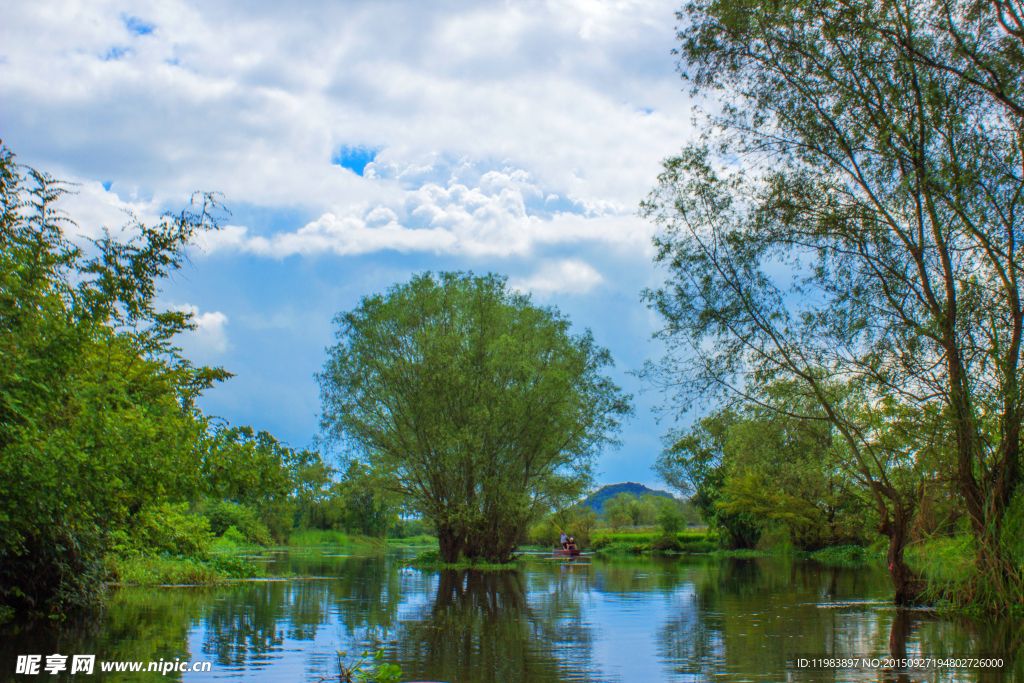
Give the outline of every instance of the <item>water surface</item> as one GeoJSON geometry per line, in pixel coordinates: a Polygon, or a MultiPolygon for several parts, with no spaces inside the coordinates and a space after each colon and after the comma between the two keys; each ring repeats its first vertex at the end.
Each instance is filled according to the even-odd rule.
{"type": "Polygon", "coordinates": [[[895,611],[886,574],[876,569],[829,568],[813,562],[773,558],[742,560],[705,557],[592,559],[575,562],[535,561],[519,572],[423,572],[403,566],[400,552],[360,554],[341,551],[268,553],[255,559],[268,565],[268,575],[299,577],[211,588],[122,588],[113,592],[103,615],[74,618],[64,623],[8,627],[0,640],[0,680],[199,681],[225,680],[283,682],[337,680],[337,650],[353,653],[384,646],[388,661],[402,666],[404,681],[445,681],[452,683],[603,681],[1024,681],[1024,662],[1012,659],[1024,640],[1022,624],[1015,620],[942,619],[926,611],[895,611]],[[105,672],[14,675],[17,655],[96,654],[97,661],[210,662],[209,672],[105,672]],[[899,671],[867,661],[905,652],[907,657],[1003,658],[1004,668],[938,668],[899,671]],[[857,659],[857,668],[799,666],[801,659],[857,659]]]}

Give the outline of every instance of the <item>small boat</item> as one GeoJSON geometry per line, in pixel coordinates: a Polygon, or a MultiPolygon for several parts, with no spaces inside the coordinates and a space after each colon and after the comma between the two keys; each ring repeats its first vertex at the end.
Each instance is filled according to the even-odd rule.
{"type": "Polygon", "coordinates": [[[580,550],[576,549],[570,550],[565,550],[558,547],[553,549],[553,557],[575,557],[581,555],[580,550]]]}

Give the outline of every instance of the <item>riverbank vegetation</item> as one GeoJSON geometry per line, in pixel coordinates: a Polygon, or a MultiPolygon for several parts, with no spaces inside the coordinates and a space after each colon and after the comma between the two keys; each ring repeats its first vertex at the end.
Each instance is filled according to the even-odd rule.
{"type": "Polygon", "coordinates": [[[722,99],[707,120],[705,139],[666,161],[658,185],[641,208],[659,227],[656,261],[667,269],[665,285],[644,293],[648,304],[663,317],[667,356],[644,370],[643,378],[675,396],[666,408],[677,416],[697,402],[716,402],[717,410],[690,429],[671,433],[659,470],[701,503],[706,515],[739,546],[755,547],[766,534],[786,533],[796,547],[869,542],[876,532],[887,540],[886,561],[898,605],[916,604],[936,593],[959,605],[1000,612],[1024,600],[1020,431],[1024,411],[1020,369],[1024,308],[1021,297],[1024,133],[1024,81],[1020,77],[1024,21],[1014,3],[894,2],[748,4],[735,0],[691,2],[680,14],[681,70],[695,93],[722,99]],[[966,548],[973,552],[959,581],[911,562],[908,548],[966,548]]]}
{"type": "Polygon", "coordinates": [[[172,345],[175,335],[196,328],[189,313],[157,310],[158,282],[181,268],[186,247],[198,233],[217,229],[222,210],[213,194],[199,194],[184,212],[166,215],[154,226],[132,221],[121,240],[108,233],[84,246],[74,245],[66,234],[72,220],[60,212],[59,201],[69,188],[46,175],[17,165],[11,152],[0,145],[0,529],[0,614],[53,614],[102,603],[107,583],[200,583],[254,575],[255,567],[217,550],[287,543],[294,529],[338,532],[377,539],[393,533],[423,534],[424,524],[401,519],[399,504],[362,464],[351,463],[341,472],[327,465],[316,451],[293,449],[266,433],[209,418],[195,407],[199,395],[232,375],[222,368],[194,366],[172,345]]]}

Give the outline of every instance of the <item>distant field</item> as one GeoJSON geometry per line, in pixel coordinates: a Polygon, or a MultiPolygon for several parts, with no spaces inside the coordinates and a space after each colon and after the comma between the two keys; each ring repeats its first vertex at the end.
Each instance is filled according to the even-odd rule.
{"type": "Polygon", "coordinates": [[[663,534],[659,531],[609,532],[595,532],[591,539],[591,549],[612,553],[641,553],[651,551],[665,551],[699,553],[707,553],[717,549],[718,541],[718,534],[703,529],[684,531],[676,534],[678,544],[666,543],[663,534]]]}
{"type": "Polygon", "coordinates": [[[438,547],[438,541],[436,537],[424,534],[419,536],[398,539],[392,538],[387,539],[387,544],[392,547],[438,547]]]}
{"type": "Polygon", "coordinates": [[[288,546],[297,547],[344,546],[352,545],[357,546],[386,548],[388,543],[382,539],[358,535],[350,535],[339,531],[323,530],[302,530],[293,532],[288,539],[288,546]]]}
{"type": "MultiPolygon", "coordinates": [[[[662,535],[660,531],[652,530],[630,532],[617,532],[595,531],[591,534],[592,540],[603,539],[610,543],[650,543],[662,535]]],[[[705,528],[700,530],[691,530],[679,532],[676,536],[682,542],[696,541],[717,540],[717,534],[707,532],[705,528]]]]}

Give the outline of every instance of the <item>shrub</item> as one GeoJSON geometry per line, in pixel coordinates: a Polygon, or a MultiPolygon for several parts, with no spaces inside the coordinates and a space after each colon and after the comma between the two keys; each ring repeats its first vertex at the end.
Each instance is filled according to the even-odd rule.
{"type": "Polygon", "coordinates": [[[650,544],[652,550],[662,552],[678,552],[683,550],[683,545],[675,534],[664,534],[654,539],[650,544]]]}
{"type": "MultiPolygon", "coordinates": [[[[24,534],[16,549],[0,548],[0,604],[7,608],[40,612],[58,612],[77,607],[88,607],[100,604],[105,593],[102,532],[94,523],[82,522],[76,525],[64,519],[58,519],[40,527],[40,533],[24,534]]],[[[4,609],[5,615],[12,609],[4,609]]]]}
{"type": "Polygon", "coordinates": [[[244,535],[240,532],[238,530],[236,526],[232,525],[223,533],[223,538],[235,545],[244,545],[246,540],[244,535]]]}
{"type": "Polygon", "coordinates": [[[296,515],[296,506],[294,502],[286,500],[272,500],[261,503],[256,518],[257,524],[266,529],[269,540],[265,543],[260,540],[263,536],[259,530],[254,530],[248,537],[251,543],[262,545],[269,545],[271,541],[280,544],[286,544],[294,523],[294,519],[296,515]]]}
{"type": "Polygon", "coordinates": [[[863,547],[854,545],[845,545],[843,546],[835,546],[823,549],[813,553],[810,555],[811,559],[823,564],[831,566],[858,566],[868,562],[868,556],[863,547]]]}
{"type": "Polygon", "coordinates": [[[230,578],[246,578],[259,575],[261,569],[255,565],[241,558],[228,556],[215,556],[206,561],[197,558],[142,555],[127,557],[112,555],[106,561],[108,572],[120,582],[141,585],[182,585],[218,583],[230,578]]]}
{"type": "Polygon", "coordinates": [[[272,539],[268,529],[257,517],[255,511],[243,505],[227,501],[219,501],[206,508],[206,513],[209,518],[211,531],[218,536],[222,536],[230,527],[234,527],[242,535],[245,544],[252,544],[266,546],[272,544],[272,539]]]}
{"type": "Polygon", "coordinates": [[[684,522],[682,514],[676,501],[672,500],[661,504],[657,520],[666,538],[672,537],[679,532],[684,522]]]}
{"type": "Polygon", "coordinates": [[[209,520],[203,515],[188,514],[188,504],[164,504],[144,508],[133,517],[126,528],[110,534],[113,544],[112,550],[123,555],[134,553],[157,554],[163,553],[193,557],[205,557],[212,539],[209,520]]]}

